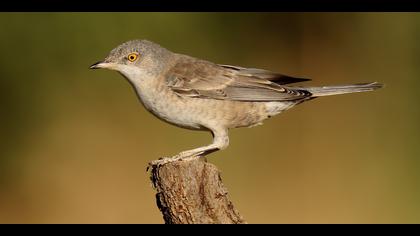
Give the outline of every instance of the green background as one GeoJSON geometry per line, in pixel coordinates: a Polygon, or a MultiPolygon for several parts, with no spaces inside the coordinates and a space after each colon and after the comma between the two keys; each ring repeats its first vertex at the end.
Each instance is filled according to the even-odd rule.
{"type": "Polygon", "coordinates": [[[90,65],[106,56],[110,50],[125,41],[133,39],[149,39],[171,50],[219,63],[267,69],[290,75],[313,78],[307,85],[327,85],[378,81],[386,84],[386,88],[373,92],[321,98],[300,105],[254,128],[243,128],[230,131],[230,148],[211,155],[208,159],[219,167],[232,201],[249,223],[420,223],[420,109],[419,105],[420,51],[420,15],[415,13],[37,13],[0,13],[0,223],[163,223],[145,167],[150,160],[209,143],[211,134],[181,129],[162,122],[147,112],[139,103],[130,85],[117,72],[102,70],[88,70],[90,65]]]}

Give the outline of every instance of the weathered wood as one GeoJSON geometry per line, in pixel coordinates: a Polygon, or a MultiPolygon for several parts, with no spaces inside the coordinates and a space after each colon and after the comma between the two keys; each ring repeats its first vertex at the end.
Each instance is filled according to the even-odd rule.
{"type": "Polygon", "coordinates": [[[177,161],[165,164],[161,166],[152,166],[151,175],[151,179],[154,187],[157,191],[156,198],[158,207],[162,213],[165,223],[170,224],[209,224],[213,223],[226,224],[231,224],[246,223],[227,196],[227,190],[223,185],[219,171],[215,165],[206,162],[201,158],[197,160],[185,161],[177,161]]]}

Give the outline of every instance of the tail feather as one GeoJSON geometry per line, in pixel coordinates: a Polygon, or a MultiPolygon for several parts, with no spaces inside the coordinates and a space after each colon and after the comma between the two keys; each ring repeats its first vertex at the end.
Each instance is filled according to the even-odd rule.
{"type": "Polygon", "coordinates": [[[377,82],[372,82],[374,83],[365,83],[349,85],[330,86],[318,87],[308,87],[304,89],[312,93],[312,97],[326,96],[342,94],[359,92],[363,92],[372,91],[383,87],[383,84],[381,84],[377,82]]]}

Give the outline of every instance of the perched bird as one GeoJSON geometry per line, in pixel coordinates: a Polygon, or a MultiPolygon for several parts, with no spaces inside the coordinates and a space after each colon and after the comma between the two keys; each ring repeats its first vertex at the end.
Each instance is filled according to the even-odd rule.
{"type": "Polygon", "coordinates": [[[261,69],[216,64],[208,61],[172,52],[151,41],[143,40],[132,40],[124,43],[113,49],[105,59],[92,65],[91,69],[104,68],[117,71],[125,77],[133,87],[139,99],[146,109],[160,119],[174,125],[188,129],[210,131],[213,136],[213,142],[205,146],[181,152],[173,157],[162,158],[151,163],[153,165],[162,164],[182,159],[192,159],[204,156],[215,151],[224,149],[229,145],[228,129],[243,127],[250,127],[261,124],[263,120],[287,110],[298,104],[318,97],[350,93],[371,91],[382,87],[382,84],[376,82],[347,85],[316,87],[295,87],[288,84],[307,81],[310,79],[296,78],[261,69]]]}

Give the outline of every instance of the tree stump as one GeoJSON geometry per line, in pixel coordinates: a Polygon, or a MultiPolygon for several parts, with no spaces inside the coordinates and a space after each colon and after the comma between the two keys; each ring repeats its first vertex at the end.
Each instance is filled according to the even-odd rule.
{"type": "Polygon", "coordinates": [[[158,166],[151,166],[151,179],[153,186],[157,191],[156,198],[158,208],[162,212],[164,220],[166,224],[231,224],[246,223],[227,196],[228,191],[224,186],[221,179],[219,171],[215,165],[206,162],[204,157],[196,160],[184,161],[177,161],[158,166]]]}

